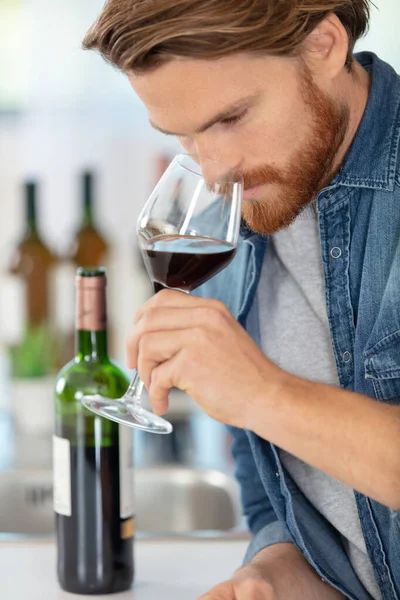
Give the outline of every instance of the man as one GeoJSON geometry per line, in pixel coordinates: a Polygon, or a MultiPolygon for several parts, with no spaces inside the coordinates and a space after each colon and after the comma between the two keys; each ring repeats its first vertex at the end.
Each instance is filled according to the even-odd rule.
{"type": "Polygon", "coordinates": [[[209,415],[231,427],[237,476],[241,484],[244,510],[254,536],[243,564],[231,579],[203,596],[208,600],[324,600],[341,598],[394,600],[400,597],[400,155],[400,80],[391,67],[369,53],[353,56],[354,43],[368,27],[368,0],[110,0],[84,41],[84,47],[95,49],[125,73],[148,109],[152,125],[165,133],[178,136],[185,150],[232,165],[243,172],[245,184],[242,237],[236,258],[227,269],[204,286],[201,298],[166,290],[154,297],[140,309],[128,346],[129,367],[138,366],[156,413],[166,412],[168,391],[173,385],[186,391],[209,415]]]}

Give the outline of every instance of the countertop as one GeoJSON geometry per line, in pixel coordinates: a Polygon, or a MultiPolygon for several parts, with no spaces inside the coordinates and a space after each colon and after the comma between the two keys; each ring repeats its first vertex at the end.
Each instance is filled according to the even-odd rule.
{"type": "MultiPolygon", "coordinates": [[[[127,592],[110,596],[123,600],[195,600],[215,585],[229,578],[242,562],[248,541],[237,539],[141,539],[136,542],[135,553],[136,578],[133,588],[127,592]]],[[[58,584],[56,574],[56,548],[53,540],[0,541],[0,599],[5,600],[65,600],[82,597],[69,594],[61,590],[58,584]]],[[[105,596],[86,596],[94,600],[105,596]]]]}

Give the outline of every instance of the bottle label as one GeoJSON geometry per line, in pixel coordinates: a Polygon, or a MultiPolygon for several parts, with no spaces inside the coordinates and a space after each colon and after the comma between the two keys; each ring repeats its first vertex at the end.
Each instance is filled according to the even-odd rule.
{"type": "Polygon", "coordinates": [[[62,516],[72,516],[71,495],[71,465],[70,442],[66,439],[58,437],[54,435],[53,438],[53,497],[54,511],[62,516]]]}
{"type": "Polygon", "coordinates": [[[133,430],[129,427],[121,425],[119,427],[119,448],[120,492],[120,519],[126,519],[134,516],[134,480],[133,457],[133,430]]]}

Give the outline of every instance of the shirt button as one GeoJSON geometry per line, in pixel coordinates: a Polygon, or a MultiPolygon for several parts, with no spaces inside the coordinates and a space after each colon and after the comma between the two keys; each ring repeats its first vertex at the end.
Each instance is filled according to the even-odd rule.
{"type": "Polygon", "coordinates": [[[344,363],[349,363],[351,360],[352,356],[350,352],[346,351],[343,355],[342,358],[344,363]]]}
{"type": "Polygon", "coordinates": [[[275,473],[276,477],[279,477],[281,475],[279,474],[281,473],[277,472],[275,473]]]}
{"type": "Polygon", "coordinates": [[[333,247],[330,251],[332,258],[337,259],[341,256],[342,252],[342,250],[338,247],[333,247]]]}

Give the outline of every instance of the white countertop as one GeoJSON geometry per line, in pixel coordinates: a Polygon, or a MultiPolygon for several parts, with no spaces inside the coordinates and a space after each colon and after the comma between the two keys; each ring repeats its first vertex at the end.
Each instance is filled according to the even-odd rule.
{"type": "MultiPolygon", "coordinates": [[[[165,540],[146,539],[135,542],[135,563],[136,573],[134,586],[130,591],[110,596],[123,600],[195,600],[215,585],[229,578],[242,562],[248,542],[247,540],[166,539],[165,540]]],[[[5,600],[66,600],[85,596],[75,596],[62,591],[59,587],[56,575],[56,550],[54,541],[21,541],[11,542],[5,541],[0,543],[0,599],[5,600]]],[[[94,600],[105,596],[87,596],[94,600]]]]}

